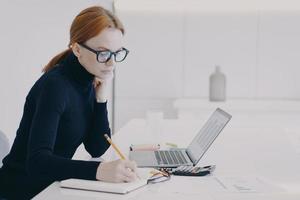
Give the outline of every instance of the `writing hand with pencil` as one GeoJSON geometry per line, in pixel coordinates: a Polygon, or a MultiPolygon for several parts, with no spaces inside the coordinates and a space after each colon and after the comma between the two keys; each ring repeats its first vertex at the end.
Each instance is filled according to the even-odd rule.
{"type": "Polygon", "coordinates": [[[121,152],[118,147],[114,144],[107,134],[105,134],[105,137],[110,144],[112,145],[113,149],[117,152],[121,159],[113,161],[100,163],[97,170],[96,179],[102,181],[118,183],[119,182],[131,182],[136,180],[137,178],[137,167],[135,162],[127,159],[126,158],[121,152]]]}

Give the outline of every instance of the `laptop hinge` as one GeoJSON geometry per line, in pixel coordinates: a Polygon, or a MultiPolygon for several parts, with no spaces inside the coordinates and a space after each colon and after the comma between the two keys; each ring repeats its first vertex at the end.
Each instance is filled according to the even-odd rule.
{"type": "Polygon", "coordinates": [[[194,161],[192,157],[189,153],[188,149],[185,149],[186,154],[189,158],[191,162],[192,160],[193,166],[195,166],[194,161]]]}

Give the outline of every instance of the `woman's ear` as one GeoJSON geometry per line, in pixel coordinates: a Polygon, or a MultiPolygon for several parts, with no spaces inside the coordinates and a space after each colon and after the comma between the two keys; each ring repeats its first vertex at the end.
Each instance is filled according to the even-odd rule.
{"type": "Polygon", "coordinates": [[[75,56],[79,58],[80,56],[81,51],[80,53],[81,50],[80,47],[78,43],[74,43],[74,45],[73,43],[71,47],[73,52],[75,56]]]}

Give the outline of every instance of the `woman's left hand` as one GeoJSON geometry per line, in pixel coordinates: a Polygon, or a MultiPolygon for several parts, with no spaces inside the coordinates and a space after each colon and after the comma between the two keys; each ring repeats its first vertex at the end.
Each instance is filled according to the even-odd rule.
{"type": "Polygon", "coordinates": [[[98,78],[95,77],[93,84],[95,89],[96,97],[96,101],[99,103],[103,103],[107,101],[108,97],[109,89],[109,85],[108,80],[102,81],[98,78]]]}

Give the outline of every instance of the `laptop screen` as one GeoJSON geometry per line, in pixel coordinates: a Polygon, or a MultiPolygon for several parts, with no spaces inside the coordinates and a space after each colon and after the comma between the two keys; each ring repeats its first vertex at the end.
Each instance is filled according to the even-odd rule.
{"type": "Polygon", "coordinates": [[[201,158],[208,149],[219,134],[229,121],[231,119],[231,115],[222,110],[218,108],[216,110],[204,125],[201,129],[188,147],[187,149],[187,153],[192,161],[195,166],[201,158]]]}

